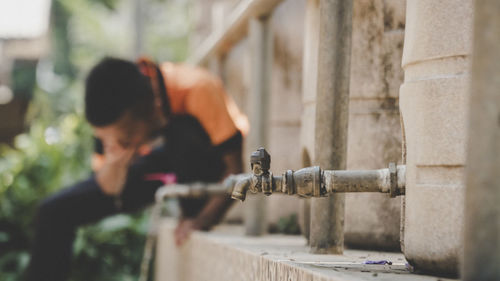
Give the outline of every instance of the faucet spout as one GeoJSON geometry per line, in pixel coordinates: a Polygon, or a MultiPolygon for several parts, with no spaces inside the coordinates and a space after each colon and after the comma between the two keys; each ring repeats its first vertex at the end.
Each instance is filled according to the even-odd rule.
{"type": "Polygon", "coordinates": [[[234,186],[231,197],[238,200],[243,201],[245,200],[247,191],[248,191],[252,183],[252,176],[249,176],[242,179],[238,180],[234,186]]]}

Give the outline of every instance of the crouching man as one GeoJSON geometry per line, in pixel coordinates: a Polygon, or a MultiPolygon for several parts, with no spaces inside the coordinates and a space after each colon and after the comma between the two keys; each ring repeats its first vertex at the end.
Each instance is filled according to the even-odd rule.
{"type": "MultiPolygon", "coordinates": [[[[221,81],[202,69],[172,63],[156,64],[146,59],[141,59],[136,63],[114,58],[106,58],[92,69],[86,81],[85,98],[85,115],[95,132],[96,150],[92,163],[95,173],[88,179],[63,190],[44,200],[39,207],[35,227],[35,240],[27,275],[29,281],[52,281],[67,280],[69,273],[72,254],[72,247],[77,228],[115,214],[135,212],[153,202],[155,191],[164,184],[150,175],[173,173],[179,182],[203,181],[208,182],[221,181],[226,175],[240,173],[242,168],[241,156],[242,138],[248,127],[247,121],[224,91],[221,81]]],[[[228,196],[214,196],[205,199],[191,200],[181,200],[182,216],[175,231],[176,243],[181,245],[194,230],[207,230],[220,221],[232,202],[228,196]]]]}

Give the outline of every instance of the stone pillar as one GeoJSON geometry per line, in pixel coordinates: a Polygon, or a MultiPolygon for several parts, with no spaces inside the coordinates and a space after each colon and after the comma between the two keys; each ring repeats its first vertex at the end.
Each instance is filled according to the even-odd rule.
{"type": "Polygon", "coordinates": [[[498,174],[500,170],[500,50],[500,2],[495,0],[475,1],[473,59],[472,68],[468,147],[466,176],[467,182],[465,203],[465,229],[463,269],[463,279],[467,281],[500,280],[500,178],[498,174]]]}
{"type": "MultiPolygon", "coordinates": [[[[347,164],[347,169],[375,169],[386,168],[389,162],[401,162],[401,137],[399,107],[399,88],[403,80],[403,71],[401,67],[401,61],[403,46],[406,0],[355,0],[353,10],[353,34],[350,93],[350,107],[347,164]]],[[[393,250],[400,250],[400,221],[401,197],[391,198],[386,194],[366,193],[352,193],[346,195],[345,230],[345,242],[349,247],[370,249],[393,250]]]]}
{"type": "Polygon", "coordinates": [[[405,258],[418,270],[456,275],[458,267],[458,260],[462,247],[464,200],[464,176],[467,99],[469,83],[469,68],[472,19],[472,0],[407,0],[405,39],[402,64],[405,72],[405,80],[400,90],[400,106],[406,138],[407,161],[406,196],[404,247],[405,258]]]}
{"type": "MultiPolygon", "coordinates": [[[[352,0],[320,0],[320,6],[318,60],[315,130],[315,164],[326,170],[342,170],[346,169],[347,150],[348,108],[349,104],[351,43],[352,25],[352,0]]],[[[332,194],[327,198],[312,198],[311,203],[311,217],[309,241],[312,252],[317,253],[342,254],[344,246],[344,226],[345,194],[332,194]]]]}

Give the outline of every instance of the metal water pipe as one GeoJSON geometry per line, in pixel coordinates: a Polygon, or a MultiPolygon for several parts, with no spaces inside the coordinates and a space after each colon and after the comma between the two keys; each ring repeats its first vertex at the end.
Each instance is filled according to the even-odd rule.
{"type": "Polygon", "coordinates": [[[317,198],[330,196],[337,193],[356,192],[375,192],[386,193],[392,197],[394,197],[405,194],[405,184],[406,166],[402,165],[397,166],[395,163],[390,163],[388,168],[375,170],[323,170],[318,166],[304,168],[296,171],[290,170],[285,171],[281,176],[274,176],[270,170],[271,157],[263,147],[251,154],[251,165],[253,174],[249,175],[240,176],[232,191],[232,198],[244,201],[248,191],[255,193],[262,193],[269,196],[273,193],[281,193],[291,195],[297,195],[303,197],[313,197],[317,198]]]}
{"type": "Polygon", "coordinates": [[[161,187],[156,191],[155,195],[155,199],[156,203],[162,203],[165,199],[170,198],[199,198],[211,195],[215,195],[226,194],[231,195],[233,188],[237,182],[241,180],[251,176],[251,174],[240,174],[236,175],[231,175],[226,178],[222,183],[217,183],[197,182],[181,184],[180,183],[172,184],[168,184],[161,187]]]}

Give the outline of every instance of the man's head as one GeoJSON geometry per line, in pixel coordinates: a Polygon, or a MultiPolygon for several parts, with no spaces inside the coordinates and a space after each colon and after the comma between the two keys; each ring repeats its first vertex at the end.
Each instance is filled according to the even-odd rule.
{"type": "Polygon", "coordinates": [[[123,145],[137,145],[147,139],[154,126],[155,120],[154,94],[148,78],[141,73],[137,65],[131,62],[114,58],[105,58],[91,70],[86,81],[85,98],[85,110],[86,118],[95,129],[97,136],[106,141],[106,139],[111,139],[123,145]]]}

